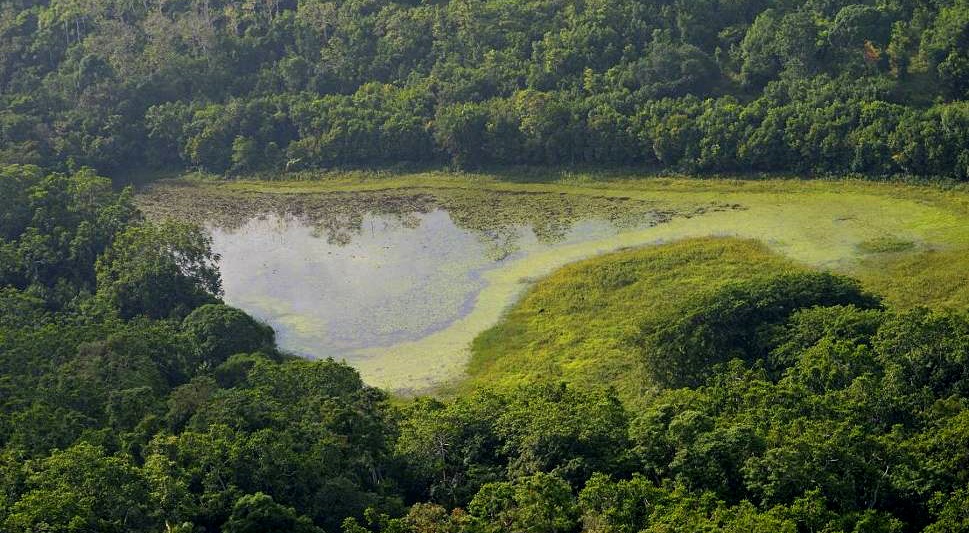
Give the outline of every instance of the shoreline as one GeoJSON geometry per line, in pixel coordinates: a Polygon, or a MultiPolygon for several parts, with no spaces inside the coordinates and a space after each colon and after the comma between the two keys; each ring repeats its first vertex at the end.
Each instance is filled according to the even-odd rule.
{"type": "MultiPolygon", "coordinates": [[[[622,233],[614,237],[557,248],[515,261],[485,273],[487,285],[479,294],[472,311],[445,328],[419,340],[407,342],[356,365],[368,383],[398,391],[425,392],[444,389],[461,381],[470,358],[470,343],[479,334],[501,321],[532,285],[565,265],[625,250],[691,238],[720,237],[757,240],[779,255],[814,269],[827,270],[860,278],[867,289],[884,295],[890,305],[903,308],[922,304],[947,308],[969,299],[969,289],[946,295],[928,289],[941,286],[950,288],[969,285],[969,250],[969,193],[923,185],[902,185],[853,180],[833,181],[771,179],[760,181],[740,181],[651,178],[597,181],[569,180],[517,183],[490,176],[469,177],[448,173],[423,173],[389,177],[336,176],[314,181],[203,180],[185,179],[157,182],[154,188],[182,188],[197,194],[201,190],[229,202],[239,198],[366,193],[380,192],[391,195],[409,190],[449,190],[471,195],[477,192],[575,195],[590,198],[625,198],[681,208],[716,203],[743,207],[675,219],[646,229],[622,233]],[[877,243],[887,240],[903,243],[900,250],[881,251],[877,243]],[[932,276],[950,278],[945,283],[927,280],[932,276]],[[922,266],[914,274],[910,272],[912,263],[922,266]]],[[[139,195],[141,200],[152,194],[151,189],[139,195]]]]}

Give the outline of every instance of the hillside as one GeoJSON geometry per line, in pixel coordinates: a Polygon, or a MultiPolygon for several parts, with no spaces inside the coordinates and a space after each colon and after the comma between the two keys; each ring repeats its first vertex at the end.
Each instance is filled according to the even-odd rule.
{"type": "Polygon", "coordinates": [[[185,0],[0,0],[0,533],[969,533],[969,0],[185,0]]]}
{"type": "MultiPolygon", "coordinates": [[[[7,166],[0,173],[0,419],[0,524],[5,532],[25,532],[344,533],[662,532],[731,531],[957,532],[965,530],[969,325],[961,292],[940,287],[911,292],[912,279],[856,281],[794,263],[755,241],[724,238],[693,239],[608,255],[565,267],[537,283],[497,326],[477,338],[470,378],[454,395],[439,398],[398,399],[365,384],[356,370],[340,362],[294,358],[278,348],[273,331],[225,302],[210,235],[184,221],[145,221],[127,191],[119,193],[95,173],[51,174],[34,167],[7,166]],[[906,308],[905,299],[922,299],[939,309],[906,308]],[[886,289],[885,300],[865,287],[886,289]]],[[[860,253],[906,257],[898,279],[924,254],[899,239],[866,239],[860,253]]],[[[926,213],[911,213],[924,235],[958,237],[949,217],[926,205],[926,213]]],[[[725,217],[756,215],[773,202],[779,182],[710,182],[709,189],[747,186],[770,195],[757,210],[723,212],[725,217]]],[[[962,207],[961,196],[927,188],[896,187],[896,194],[962,207]]],[[[322,186],[375,188],[392,182],[347,180],[322,186]]],[[[921,276],[921,285],[958,277],[959,262],[942,277],[921,276]]],[[[808,181],[801,193],[833,185],[808,181]]],[[[668,182],[668,189],[699,187],[687,182],[668,182]]],[[[271,185],[242,182],[242,190],[271,185]]]]}
{"type": "Polygon", "coordinates": [[[0,8],[0,159],[10,163],[36,163],[69,171],[87,165],[125,181],[133,173],[190,169],[235,173],[411,163],[470,166],[520,164],[643,166],[703,172],[773,172],[897,174],[965,179],[969,174],[969,7],[965,0],[832,2],[612,0],[355,1],[293,0],[8,0],[0,8]]]}
{"type": "Polygon", "coordinates": [[[636,402],[657,388],[643,364],[639,341],[644,325],[674,321],[701,292],[717,290],[725,284],[752,279],[769,274],[804,272],[804,268],[773,254],[757,242],[723,239],[696,239],[608,255],[569,265],[536,284],[505,316],[500,323],[477,337],[472,346],[473,355],[468,379],[461,387],[472,388],[488,385],[509,390],[524,383],[570,382],[582,387],[609,385],[616,386],[623,398],[636,402]]]}

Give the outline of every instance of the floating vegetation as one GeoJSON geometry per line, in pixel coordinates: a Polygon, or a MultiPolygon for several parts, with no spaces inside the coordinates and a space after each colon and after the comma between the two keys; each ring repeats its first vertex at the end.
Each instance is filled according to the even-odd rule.
{"type": "MultiPolygon", "coordinates": [[[[236,242],[234,255],[223,252],[223,270],[229,301],[276,326],[284,347],[309,356],[333,355],[351,362],[370,383],[399,391],[422,392],[465,376],[471,340],[498,322],[525,289],[566,264],[626,248],[711,236],[751,239],[798,266],[830,270],[858,277],[867,289],[884,296],[887,304],[902,308],[918,305],[964,308],[969,299],[969,202],[964,191],[847,181],[634,179],[587,176],[552,177],[545,181],[512,182],[499,176],[435,173],[397,175],[334,175],[299,181],[222,181],[191,179],[161,183],[137,197],[150,218],[172,216],[207,224],[223,246],[236,242]],[[248,225],[264,226],[265,240],[246,241],[248,225]],[[268,256],[277,266],[251,264],[268,256]],[[321,308],[328,309],[334,320],[319,319],[321,308]],[[254,296],[250,301],[239,297],[238,287],[254,296]]],[[[586,281],[601,291],[627,291],[643,285],[640,271],[608,262],[597,265],[604,271],[586,281]]],[[[671,299],[669,291],[703,280],[679,264],[656,264],[658,278],[669,290],[654,292],[655,305],[671,299]]],[[[625,372],[629,370],[573,360],[563,367],[592,372],[625,372]]],[[[555,342],[567,347],[585,343],[580,329],[566,328],[555,342]]],[[[605,330],[589,348],[611,354],[613,333],[605,330]]],[[[554,369],[529,358],[539,374],[555,376],[554,369]]],[[[633,307],[649,304],[635,299],[626,300],[633,307]]]]}
{"type": "Polygon", "coordinates": [[[475,233],[493,249],[492,256],[499,260],[517,251],[518,228],[529,227],[540,243],[551,244],[561,242],[577,222],[590,219],[607,221],[617,230],[646,227],[666,222],[675,216],[692,217],[708,212],[742,208],[739,204],[729,205],[715,202],[675,209],[664,203],[627,197],[584,195],[544,192],[513,192],[459,188],[423,188],[375,191],[329,192],[286,194],[240,191],[219,187],[199,186],[190,182],[172,181],[154,186],[139,197],[139,204],[149,217],[189,220],[230,231],[239,228],[252,218],[269,215],[297,220],[301,224],[314,227],[316,234],[333,244],[348,244],[365,230],[364,220],[367,215],[397,218],[403,227],[415,227],[420,221],[419,215],[438,209],[447,211],[457,227],[475,233]]]}
{"type": "Polygon", "coordinates": [[[525,265],[531,272],[618,247],[622,235],[650,229],[674,219],[737,208],[713,202],[685,206],[639,198],[548,192],[429,187],[367,191],[334,191],[291,194],[239,190],[176,181],[160,184],[138,197],[148,217],[192,220],[210,228],[214,248],[222,257],[221,268],[227,302],[272,325],[282,347],[301,356],[342,358],[357,366],[368,380],[400,389],[421,390],[460,371],[464,350],[474,335],[488,325],[479,322],[483,308],[494,318],[524,285],[517,282],[501,284],[501,298],[481,297],[482,290],[494,289],[497,270],[525,265]],[[420,344],[428,339],[440,339],[434,350],[421,351],[420,344]]]}
{"type": "Polygon", "coordinates": [[[868,254],[895,253],[912,250],[915,246],[914,242],[910,240],[902,239],[892,236],[882,236],[860,242],[857,247],[860,252],[868,254]]]}

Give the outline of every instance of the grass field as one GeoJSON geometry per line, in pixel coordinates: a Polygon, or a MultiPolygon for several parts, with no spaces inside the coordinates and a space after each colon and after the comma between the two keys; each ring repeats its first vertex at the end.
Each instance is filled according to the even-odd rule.
{"type": "Polygon", "coordinates": [[[561,248],[545,254],[536,254],[488,273],[487,285],[470,313],[442,331],[399,348],[370,369],[363,363],[360,370],[371,383],[398,389],[420,384],[429,374],[451,380],[457,391],[483,383],[507,385],[541,378],[616,384],[627,398],[637,395],[637,372],[626,343],[637,321],[660,312],[694,290],[770,269],[811,268],[830,270],[859,278],[867,289],[883,296],[887,305],[898,307],[921,305],[955,308],[969,306],[969,193],[965,189],[849,180],[757,180],[658,178],[641,179],[622,175],[563,173],[519,179],[503,175],[432,172],[410,174],[352,173],[283,181],[219,181],[189,178],[188,184],[229,197],[256,194],[299,194],[423,188],[545,193],[644,200],[673,208],[717,204],[737,207],[692,217],[681,217],[651,228],[623,233],[613,238],[561,248]],[[462,379],[470,353],[468,379],[462,379]]]}
{"type": "Polygon", "coordinates": [[[458,385],[458,391],[482,386],[511,387],[525,382],[564,381],[586,385],[609,384],[616,386],[621,396],[630,399],[641,397],[647,392],[649,381],[638,364],[634,340],[642,324],[674,313],[699,291],[710,289],[732,280],[745,279],[761,274],[805,268],[773,252],[757,241],[713,237],[688,239],[669,244],[615,253],[565,266],[534,286],[498,323],[474,339],[468,379],[458,385]]]}

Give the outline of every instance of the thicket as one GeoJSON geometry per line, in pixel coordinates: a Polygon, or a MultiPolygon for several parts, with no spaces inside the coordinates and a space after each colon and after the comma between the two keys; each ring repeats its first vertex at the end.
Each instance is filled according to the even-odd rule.
{"type": "Polygon", "coordinates": [[[644,323],[639,346],[644,364],[677,371],[657,374],[635,404],[624,404],[611,389],[542,383],[499,392],[483,389],[456,398],[397,401],[363,383],[355,370],[339,362],[295,359],[276,349],[272,330],[221,302],[218,274],[206,235],[194,226],[144,222],[126,192],[112,193],[109,181],[90,172],[51,175],[33,167],[8,166],[0,171],[0,464],[0,529],[14,533],[43,532],[421,532],[817,532],[965,532],[969,516],[969,315],[953,312],[891,311],[849,279],[814,273],[768,274],[703,293],[663,330],[644,323]],[[703,357],[679,359],[681,352],[703,357]]]}
{"type": "Polygon", "coordinates": [[[86,165],[121,178],[133,170],[158,169],[239,173],[412,162],[462,165],[636,165],[696,172],[767,172],[901,174],[967,179],[969,169],[969,3],[965,0],[861,0],[850,2],[769,0],[344,0],[6,0],[0,10],[0,161],[77,168],[86,165]]]}

